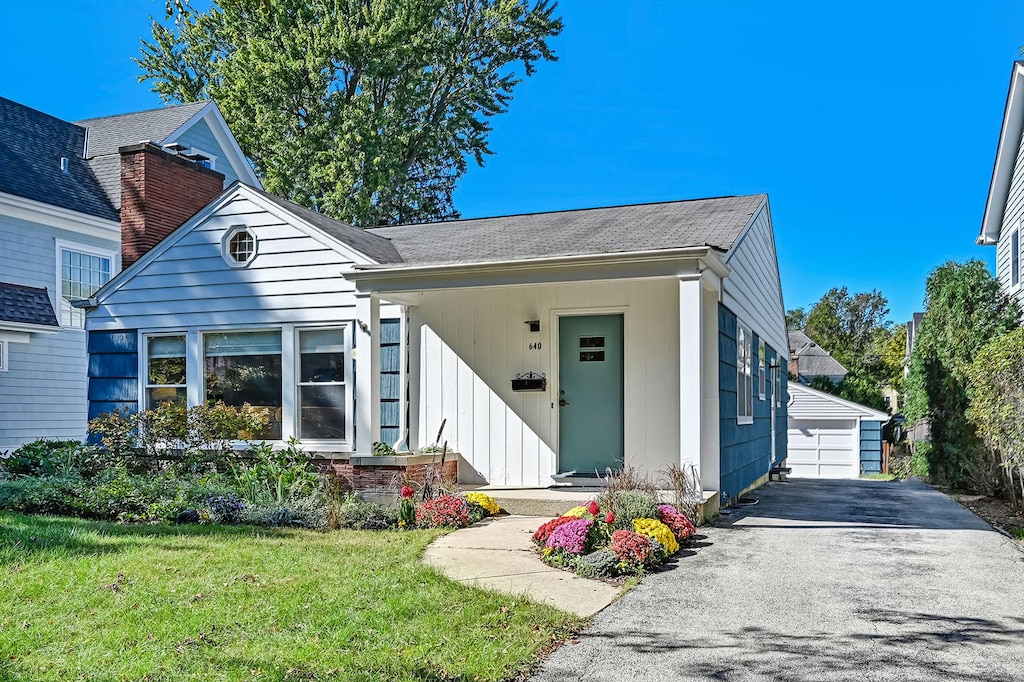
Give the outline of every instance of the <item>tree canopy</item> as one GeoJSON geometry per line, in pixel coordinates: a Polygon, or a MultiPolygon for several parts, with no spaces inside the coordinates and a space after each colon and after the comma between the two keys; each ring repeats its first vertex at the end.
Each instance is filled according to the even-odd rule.
{"type": "Polygon", "coordinates": [[[846,287],[831,289],[812,307],[807,316],[806,333],[810,337],[850,371],[871,376],[881,382],[882,366],[882,354],[878,343],[887,340],[891,323],[888,319],[889,309],[887,300],[878,290],[850,295],[846,287]]]}
{"type": "Polygon", "coordinates": [[[152,41],[144,41],[138,62],[144,80],[168,103],[215,99],[239,142],[270,191],[344,221],[366,226],[456,218],[451,196],[470,159],[482,165],[489,149],[490,118],[507,110],[515,87],[535,70],[538,61],[556,59],[547,41],[561,32],[562,23],[551,0],[216,0],[208,11],[195,11],[186,0],[169,0],[166,21],[152,20],[152,41]]]}

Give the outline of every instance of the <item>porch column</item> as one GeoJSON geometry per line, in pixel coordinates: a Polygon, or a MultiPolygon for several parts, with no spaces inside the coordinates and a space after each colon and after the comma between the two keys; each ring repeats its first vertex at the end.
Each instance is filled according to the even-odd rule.
{"type": "Polygon", "coordinates": [[[355,425],[356,431],[354,451],[361,454],[369,454],[372,450],[372,444],[379,439],[380,429],[380,300],[376,294],[356,293],[356,326],[354,331],[355,389],[355,425]],[[364,331],[364,324],[369,332],[364,331]]]}
{"type": "Polygon", "coordinates": [[[679,277],[680,419],[680,465],[685,467],[691,464],[695,465],[704,491],[717,491],[720,485],[719,406],[718,381],[718,314],[717,307],[720,279],[706,270],[701,276],[679,277]]]}

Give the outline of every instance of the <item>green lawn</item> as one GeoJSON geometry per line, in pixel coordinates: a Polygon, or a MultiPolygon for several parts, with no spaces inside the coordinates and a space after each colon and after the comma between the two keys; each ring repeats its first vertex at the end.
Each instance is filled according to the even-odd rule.
{"type": "Polygon", "coordinates": [[[863,474],[860,478],[867,480],[892,481],[896,479],[896,476],[891,474],[875,473],[870,474],[863,474]]]}
{"type": "Polygon", "coordinates": [[[0,513],[0,681],[61,680],[499,680],[517,675],[544,650],[582,624],[562,612],[524,600],[468,588],[447,580],[419,563],[420,552],[439,533],[430,531],[388,532],[271,530],[218,526],[136,526],[0,513]]]}
{"type": "Polygon", "coordinates": [[[1020,540],[1024,541],[1024,528],[1016,528],[1018,529],[1013,529],[1012,533],[1020,540]]]}

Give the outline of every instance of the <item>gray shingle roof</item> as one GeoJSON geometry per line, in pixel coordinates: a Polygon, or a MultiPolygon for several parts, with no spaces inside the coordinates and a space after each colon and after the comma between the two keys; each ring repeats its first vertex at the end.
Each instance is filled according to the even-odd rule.
{"type": "Polygon", "coordinates": [[[381,264],[401,263],[401,256],[390,241],[369,231],[346,224],[262,190],[247,185],[249,189],[259,194],[271,202],[292,213],[336,240],[341,242],[381,264]]]}
{"type": "Polygon", "coordinates": [[[7,322],[60,327],[55,315],[46,289],[30,287],[0,282],[0,322],[7,322]]]}
{"type": "Polygon", "coordinates": [[[812,378],[818,376],[845,376],[849,371],[837,361],[825,350],[801,331],[791,331],[788,333],[791,358],[798,360],[798,369],[800,376],[812,378]]]}
{"type": "Polygon", "coordinates": [[[86,154],[88,158],[113,154],[117,154],[120,147],[146,141],[161,142],[187,122],[210,102],[203,101],[194,103],[171,106],[144,111],[76,121],[75,124],[88,129],[88,148],[86,154]]]}
{"type": "MultiPolygon", "coordinates": [[[[765,194],[598,208],[442,222],[371,229],[370,233],[391,240],[401,257],[403,265],[435,265],[524,260],[565,256],[607,254],[701,246],[709,246],[725,253],[730,249],[766,196],[765,194]]],[[[389,261],[393,266],[400,261],[389,261]]]]}
{"type": "Polygon", "coordinates": [[[118,220],[117,213],[83,155],[85,140],[85,129],[7,99],[0,97],[0,191],[28,199],[110,220],[118,220]],[[61,170],[61,158],[67,158],[69,166],[67,174],[61,170]]]}

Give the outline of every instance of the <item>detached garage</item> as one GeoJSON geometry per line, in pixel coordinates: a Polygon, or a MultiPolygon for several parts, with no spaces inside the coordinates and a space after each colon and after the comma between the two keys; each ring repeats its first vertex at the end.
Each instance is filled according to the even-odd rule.
{"type": "Polygon", "coordinates": [[[878,473],[881,467],[881,426],[891,418],[888,414],[792,382],[789,386],[790,401],[788,415],[788,449],[787,466],[791,468],[791,478],[857,478],[863,473],[878,473]]]}

